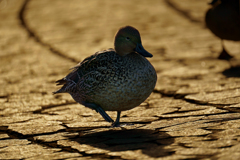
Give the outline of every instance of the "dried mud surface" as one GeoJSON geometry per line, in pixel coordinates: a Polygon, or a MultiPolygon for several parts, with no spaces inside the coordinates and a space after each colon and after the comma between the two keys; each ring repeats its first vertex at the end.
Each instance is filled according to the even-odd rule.
{"type": "MultiPolygon", "coordinates": [[[[216,37],[205,27],[204,20],[205,13],[208,8],[207,0],[196,1],[188,0],[153,0],[149,1],[129,0],[116,1],[104,0],[99,1],[73,0],[68,1],[28,0],[0,0],[0,7],[0,131],[0,159],[224,159],[240,159],[240,53],[240,47],[239,42],[226,42],[226,48],[236,58],[228,62],[216,58],[221,50],[220,40],[216,37]],[[144,47],[155,56],[149,59],[157,71],[158,79],[156,87],[150,97],[138,107],[122,113],[121,122],[134,124],[116,128],[110,128],[110,124],[104,121],[102,117],[94,111],[76,103],[68,94],[55,95],[51,94],[57,88],[53,82],[68,73],[70,68],[83,59],[99,50],[106,49],[113,46],[113,37],[118,28],[125,25],[131,25],[137,28],[141,34],[144,47]]],[[[108,112],[111,117],[116,118],[116,112],[108,112]]]]}

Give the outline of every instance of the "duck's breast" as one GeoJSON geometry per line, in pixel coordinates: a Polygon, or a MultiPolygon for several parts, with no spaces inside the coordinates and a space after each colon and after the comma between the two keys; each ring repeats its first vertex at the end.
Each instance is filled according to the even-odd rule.
{"type": "Polygon", "coordinates": [[[142,56],[136,53],[132,53],[126,56],[120,58],[117,54],[115,58],[110,60],[109,62],[111,65],[107,67],[107,73],[109,74],[102,75],[102,79],[104,79],[104,83],[101,83],[101,90],[99,87],[97,92],[93,92],[95,93],[90,96],[91,101],[101,106],[104,110],[121,111],[131,109],[139,105],[150,95],[154,88],[156,83],[157,78],[156,73],[154,68],[148,60],[142,56]]]}

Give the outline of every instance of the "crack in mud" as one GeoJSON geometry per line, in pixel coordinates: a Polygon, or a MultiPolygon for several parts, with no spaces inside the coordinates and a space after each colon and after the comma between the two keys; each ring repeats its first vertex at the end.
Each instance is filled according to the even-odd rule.
{"type": "MultiPolygon", "coordinates": [[[[63,129],[53,132],[49,133],[45,133],[30,135],[24,135],[15,131],[14,131],[10,129],[9,130],[7,126],[0,126],[0,131],[1,133],[5,133],[11,138],[4,138],[7,139],[25,139],[29,141],[33,144],[41,145],[41,146],[49,148],[57,148],[61,149],[61,151],[72,153],[78,153],[83,157],[92,156],[90,157],[105,158],[114,159],[118,159],[122,158],[118,156],[112,156],[101,153],[99,154],[91,154],[85,153],[83,150],[82,152],[69,146],[65,146],[57,144],[57,141],[47,142],[46,142],[42,140],[34,139],[35,136],[49,135],[57,133],[63,132],[67,129],[63,129]]],[[[3,140],[2,138],[1,140],[3,140]]]]}
{"type": "Polygon", "coordinates": [[[26,31],[28,33],[29,37],[31,37],[39,44],[48,49],[53,53],[65,59],[67,59],[73,62],[78,63],[79,61],[73,58],[67,56],[63,53],[57,49],[53,47],[49,44],[45,42],[44,43],[38,35],[37,37],[37,35],[28,25],[25,19],[25,17],[24,19],[26,13],[25,13],[28,3],[29,5],[30,0],[25,0],[19,12],[19,15],[18,16],[20,20],[20,22],[22,26],[26,31]]]}
{"type": "MultiPolygon", "coordinates": [[[[214,104],[211,102],[202,101],[198,100],[189,99],[185,98],[185,96],[190,95],[192,94],[176,94],[176,91],[172,91],[166,92],[168,91],[154,89],[153,92],[154,93],[158,93],[162,95],[164,97],[169,97],[175,99],[180,99],[185,101],[186,102],[193,104],[206,106],[210,106],[215,107],[219,109],[226,110],[232,113],[240,113],[240,109],[232,108],[233,109],[229,108],[225,108],[223,107],[230,106],[235,104],[239,104],[240,103],[224,104],[214,104]]],[[[208,93],[216,93],[214,92],[205,92],[208,93]]],[[[238,97],[240,96],[236,96],[234,97],[238,97]]],[[[175,112],[178,113],[178,111],[175,112]]],[[[234,89],[229,89],[232,90],[234,89]]],[[[221,91],[216,91],[219,92],[221,91]]]]}
{"type": "Polygon", "coordinates": [[[43,110],[50,109],[56,107],[65,106],[66,105],[77,104],[77,102],[73,101],[75,102],[68,102],[60,104],[53,105],[49,105],[41,106],[41,109],[39,109],[32,112],[35,114],[45,114],[41,112],[45,111],[43,110]]]}
{"type": "Polygon", "coordinates": [[[173,2],[170,0],[164,0],[165,3],[171,8],[181,15],[185,18],[189,20],[194,23],[202,23],[200,24],[204,23],[202,21],[191,16],[190,12],[189,12],[185,10],[184,10],[178,6],[173,2]]]}

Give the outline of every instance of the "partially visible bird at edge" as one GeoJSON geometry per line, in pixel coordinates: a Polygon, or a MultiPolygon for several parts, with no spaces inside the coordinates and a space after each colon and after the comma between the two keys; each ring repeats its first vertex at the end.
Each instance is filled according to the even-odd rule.
{"type": "Polygon", "coordinates": [[[133,27],[129,26],[126,26],[119,29],[115,36],[114,49],[110,49],[98,52],[86,58],[74,67],[73,67],[71,72],[65,77],[55,82],[63,87],[53,93],[55,94],[60,93],[69,93],[75,101],[101,114],[102,117],[108,122],[112,122],[112,127],[116,127],[120,126],[120,115],[122,111],[129,110],[139,105],[147,99],[153,90],[156,84],[157,78],[156,72],[154,68],[151,64],[145,57],[152,57],[152,55],[143,48],[139,31],[133,27]],[[117,117],[114,123],[113,119],[104,111],[117,111],[117,117]]]}
{"type": "Polygon", "coordinates": [[[228,53],[225,48],[223,42],[223,40],[225,40],[240,41],[240,11],[239,7],[240,7],[239,0],[212,0],[209,4],[213,6],[207,11],[205,18],[206,26],[210,29],[212,33],[221,39],[222,47],[222,51],[219,56],[218,58],[221,59],[229,60],[234,57],[228,53]]]}

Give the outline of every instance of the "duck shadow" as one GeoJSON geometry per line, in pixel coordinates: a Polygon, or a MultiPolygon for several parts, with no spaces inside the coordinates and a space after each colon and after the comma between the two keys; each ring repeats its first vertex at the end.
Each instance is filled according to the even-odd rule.
{"type": "Polygon", "coordinates": [[[232,67],[227,69],[222,72],[222,74],[226,76],[227,77],[240,77],[240,66],[234,66],[236,67],[232,67]]]}
{"type": "Polygon", "coordinates": [[[111,152],[118,152],[130,150],[141,150],[143,154],[145,154],[151,157],[162,157],[170,155],[174,153],[174,151],[169,149],[164,148],[174,142],[174,138],[164,132],[161,132],[148,129],[123,129],[121,130],[109,129],[105,131],[96,131],[92,130],[86,131],[81,132],[79,137],[69,138],[72,141],[74,141],[80,144],[80,145],[85,144],[89,145],[93,147],[101,149],[108,150],[111,152]]]}

